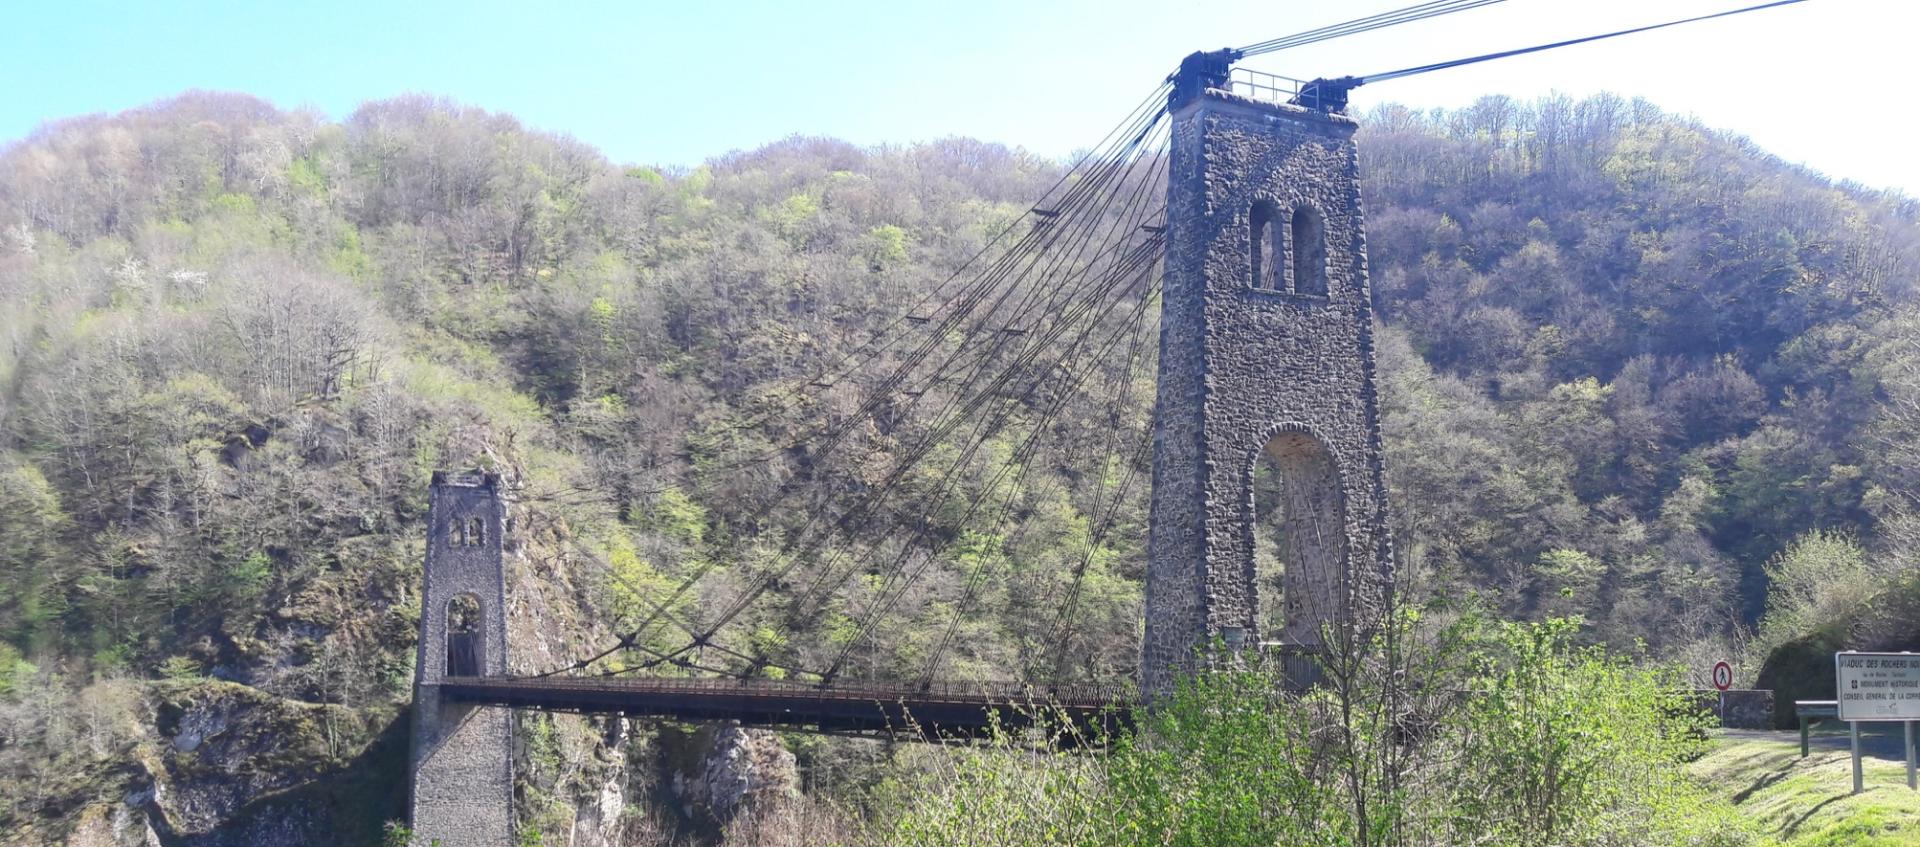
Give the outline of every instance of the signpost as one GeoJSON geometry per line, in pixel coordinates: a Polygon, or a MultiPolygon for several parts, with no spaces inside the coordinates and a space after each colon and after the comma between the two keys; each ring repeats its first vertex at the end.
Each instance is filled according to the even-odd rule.
{"type": "Polygon", "coordinates": [[[1726,705],[1726,692],[1731,688],[1733,675],[1730,663],[1724,660],[1716,662],[1711,671],[1712,684],[1718,691],[1717,715],[1723,726],[1727,724],[1726,705]]]}
{"type": "Polygon", "coordinates": [[[1845,651],[1836,653],[1836,696],[1839,718],[1849,723],[1852,753],[1854,794],[1864,791],[1859,736],[1859,721],[1898,721],[1904,724],[1904,745],[1909,789],[1920,789],[1920,780],[1916,779],[1915,721],[1920,721],[1920,653],[1868,653],[1845,651]]]}

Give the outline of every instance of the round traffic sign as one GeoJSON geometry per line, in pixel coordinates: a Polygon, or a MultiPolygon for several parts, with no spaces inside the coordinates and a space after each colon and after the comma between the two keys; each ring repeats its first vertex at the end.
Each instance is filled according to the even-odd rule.
{"type": "Polygon", "coordinates": [[[1731,688],[1733,675],[1731,666],[1727,661],[1721,660],[1714,665],[1712,671],[1712,681],[1715,688],[1721,691],[1726,691],[1731,688]]]}

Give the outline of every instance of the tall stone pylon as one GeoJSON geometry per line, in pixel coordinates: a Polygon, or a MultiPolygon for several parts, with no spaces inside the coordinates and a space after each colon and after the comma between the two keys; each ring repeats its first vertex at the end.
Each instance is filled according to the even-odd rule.
{"type": "Polygon", "coordinates": [[[496,475],[435,473],[432,479],[413,714],[410,821],[417,843],[467,847],[505,847],[514,843],[513,806],[512,713],[508,708],[447,702],[440,698],[440,683],[448,677],[501,675],[506,669],[505,585],[503,557],[507,524],[496,475]]]}
{"type": "Polygon", "coordinates": [[[1155,445],[1141,686],[1148,699],[1164,694],[1216,639],[1231,650],[1269,641],[1321,649],[1323,632],[1355,620],[1357,610],[1386,596],[1392,573],[1373,360],[1372,312],[1352,118],[1337,112],[1231,94],[1226,54],[1196,54],[1184,63],[1169,104],[1173,124],[1162,325],[1154,430],[1155,445]],[[1284,565],[1284,621],[1261,633],[1259,587],[1255,566],[1255,472],[1263,461],[1279,475],[1277,556],[1284,565]]]}

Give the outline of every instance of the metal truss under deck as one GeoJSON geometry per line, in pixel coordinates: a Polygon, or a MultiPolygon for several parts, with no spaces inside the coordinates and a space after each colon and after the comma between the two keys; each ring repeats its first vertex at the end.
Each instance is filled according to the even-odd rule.
{"type": "Polygon", "coordinates": [[[437,686],[444,701],[566,712],[731,721],[751,726],[807,728],[831,732],[875,732],[926,737],[975,737],[993,725],[1016,730],[1038,724],[1107,732],[1127,722],[1132,692],[1087,685],[1048,687],[995,686],[966,683],[888,686],[819,686],[770,680],[722,680],[651,678],[582,678],[448,677],[437,686]]]}

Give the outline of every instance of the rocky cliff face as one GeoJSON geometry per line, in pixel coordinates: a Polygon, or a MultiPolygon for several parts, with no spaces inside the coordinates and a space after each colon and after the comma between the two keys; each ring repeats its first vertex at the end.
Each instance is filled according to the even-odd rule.
{"type": "Polygon", "coordinates": [[[62,844],[78,847],[292,847],[304,844],[377,844],[382,822],[397,813],[404,790],[404,722],[391,710],[365,711],[294,701],[239,684],[210,681],[157,683],[148,688],[143,706],[151,722],[126,754],[127,766],[73,787],[78,810],[61,824],[17,829],[5,840],[10,844],[62,844]]]}
{"type": "Polygon", "coordinates": [[[162,843],[144,815],[136,806],[129,802],[114,804],[99,804],[88,806],[77,816],[73,830],[65,842],[66,847],[162,847],[162,843]]]}
{"type": "Polygon", "coordinates": [[[360,756],[380,742],[375,715],[338,706],[303,703],[275,697],[242,685],[209,681],[160,702],[156,725],[166,743],[141,763],[148,787],[134,796],[144,806],[153,825],[171,843],[201,847],[306,845],[367,830],[366,813],[378,811],[379,797],[354,792],[343,798],[330,797],[344,780],[397,783],[390,773],[369,772],[384,763],[369,761],[356,768],[360,756]]]}
{"type": "MultiPolygon", "coordinates": [[[[363,578],[341,572],[331,582],[344,586],[321,603],[306,595],[290,597],[275,619],[295,623],[277,643],[263,641],[203,665],[222,677],[124,684],[134,704],[125,709],[123,749],[95,758],[41,803],[43,817],[0,834],[0,845],[57,844],[81,847],[292,847],[301,844],[381,844],[386,823],[405,819],[408,704],[401,686],[382,696],[364,683],[343,698],[333,680],[374,675],[410,679],[410,609],[417,605],[417,578],[363,578]],[[351,699],[355,706],[314,702],[304,697],[351,699]]],[[[524,830],[556,844],[593,847],[715,839],[743,813],[761,814],[798,791],[794,758],[775,734],[726,727],[657,730],[623,719],[525,713],[517,716],[517,819],[524,830]]],[[[518,534],[506,551],[510,671],[541,671],[566,662],[585,644],[612,636],[593,606],[598,583],[563,522],[516,502],[510,508],[518,534]]]]}
{"type": "MultiPolygon", "coordinates": [[[[63,821],[9,831],[0,844],[76,847],[302,847],[319,844],[380,844],[385,823],[404,816],[406,715],[390,710],[375,714],[281,698],[244,685],[217,681],[156,684],[147,694],[148,735],[132,749],[129,767],[95,785],[92,797],[74,796],[75,811],[63,821]]],[[[522,714],[516,752],[522,777],[517,820],[550,843],[586,847],[722,842],[731,830],[793,830],[800,784],[795,756],[775,733],[728,726],[651,726],[622,719],[522,714]]]]}
{"type": "Polygon", "coordinates": [[[671,774],[672,792],[689,815],[720,827],[751,809],[776,805],[800,795],[795,757],[774,733],[731,726],[704,727],[692,736],[697,748],[706,748],[693,768],[671,774]]]}

